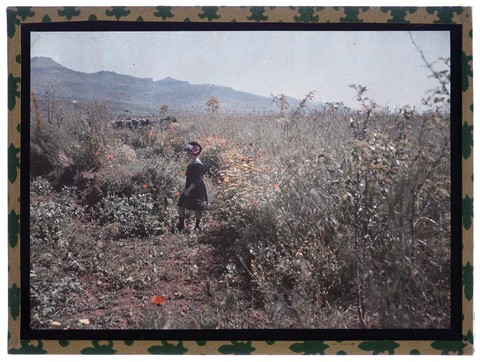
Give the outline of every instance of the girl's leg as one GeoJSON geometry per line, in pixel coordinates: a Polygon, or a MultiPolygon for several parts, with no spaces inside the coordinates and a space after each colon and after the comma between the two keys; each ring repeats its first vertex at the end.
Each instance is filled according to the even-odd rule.
{"type": "Polygon", "coordinates": [[[180,218],[184,218],[185,216],[185,208],[183,207],[178,207],[178,213],[180,218]]]}
{"type": "Polygon", "coordinates": [[[196,210],[195,214],[196,216],[196,223],[195,230],[199,230],[201,229],[200,224],[202,216],[202,211],[200,210],[196,210]]]}
{"type": "Polygon", "coordinates": [[[185,213],[185,208],[183,207],[178,207],[179,221],[179,222],[177,225],[177,230],[180,231],[184,229],[185,227],[184,223],[185,213]]]}

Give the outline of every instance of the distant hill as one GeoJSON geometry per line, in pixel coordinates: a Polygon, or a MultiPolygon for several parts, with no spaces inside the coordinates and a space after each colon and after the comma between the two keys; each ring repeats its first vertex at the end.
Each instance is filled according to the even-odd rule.
{"type": "MultiPolygon", "coordinates": [[[[50,93],[50,97],[79,102],[96,100],[106,103],[111,115],[125,114],[128,109],[128,115],[135,116],[157,115],[162,105],[168,105],[170,110],[187,109],[195,108],[203,110],[208,99],[212,96],[219,97],[222,110],[268,110],[275,109],[271,98],[254,95],[246,92],[237,91],[229,87],[202,84],[198,85],[168,77],[162,80],[154,81],[150,78],[140,78],[119,74],[109,71],[102,71],[95,73],[83,73],[66,68],[47,57],[34,57],[31,62],[31,88],[36,94],[41,107],[45,105],[45,95],[50,93]]],[[[289,103],[294,106],[300,101],[289,98],[289,103]]]]}

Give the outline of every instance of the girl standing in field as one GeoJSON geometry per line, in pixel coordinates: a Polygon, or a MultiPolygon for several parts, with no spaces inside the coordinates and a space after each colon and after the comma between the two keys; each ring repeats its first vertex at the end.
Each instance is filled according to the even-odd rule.
{"type": "Polygon", "coordinates": [[[182,231],[185,227],[184,221],[185,217],[185,210],[195,210],[196,221],[195,230],[201,230],[200,226],[202,215],[202,211],[207,209],[208,205],[208,200],[206,188],[203,180],[203,176],[205,172],[205,167],[198,157],[202,151],[202,147],[197,142],[189,142],[185,148],[187,156],[190,161],[187,167],[186,174],[186,181],[184,190],[180,197],[178,204],[179,222],[176,227],[178,231],[182,231]]]}

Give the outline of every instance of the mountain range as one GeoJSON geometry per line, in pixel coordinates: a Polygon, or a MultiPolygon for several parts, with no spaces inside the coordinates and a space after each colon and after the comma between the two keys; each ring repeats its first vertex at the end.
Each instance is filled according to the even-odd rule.
{"type": "MultiPolygon", "coordinates": [[[[102,71],[94,73],[86,73],[72,70],[65,67],[47,57],[34,57],[31,61],[31,89],[34,93],[41,108],[45,107],[49,99],[60,99],[70,102],[90,102],[95,100],[106,104],[111,115],[148,116],[158,114],[162,105],[167,105],[169,110],[192,109],[203,110],[208,99],[213,95],[220,100],[221,109],[229,111],[251,110],[272,110],[276,108],[272,102],[272,98],[260,96],[245,92],[235,90],[229,87],[206,84],[193,84],[168,77],[154,82],[152,78],[139,78],[131,76],[118,74],[111,71],[102,71]]],[[[299,101],[292,98],[287,98],[291,106],[297,105],[299,101]]]]}

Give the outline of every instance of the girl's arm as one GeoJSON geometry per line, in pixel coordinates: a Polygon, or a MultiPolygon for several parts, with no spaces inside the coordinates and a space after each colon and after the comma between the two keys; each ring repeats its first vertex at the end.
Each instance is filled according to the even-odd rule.
{"type": "Polygon", "coordinates": [[[196,184],[194,183],[192,183],[187,190],[184,191],[185,196],[188,196],[191,191],[195,188],[196,184]]]}

